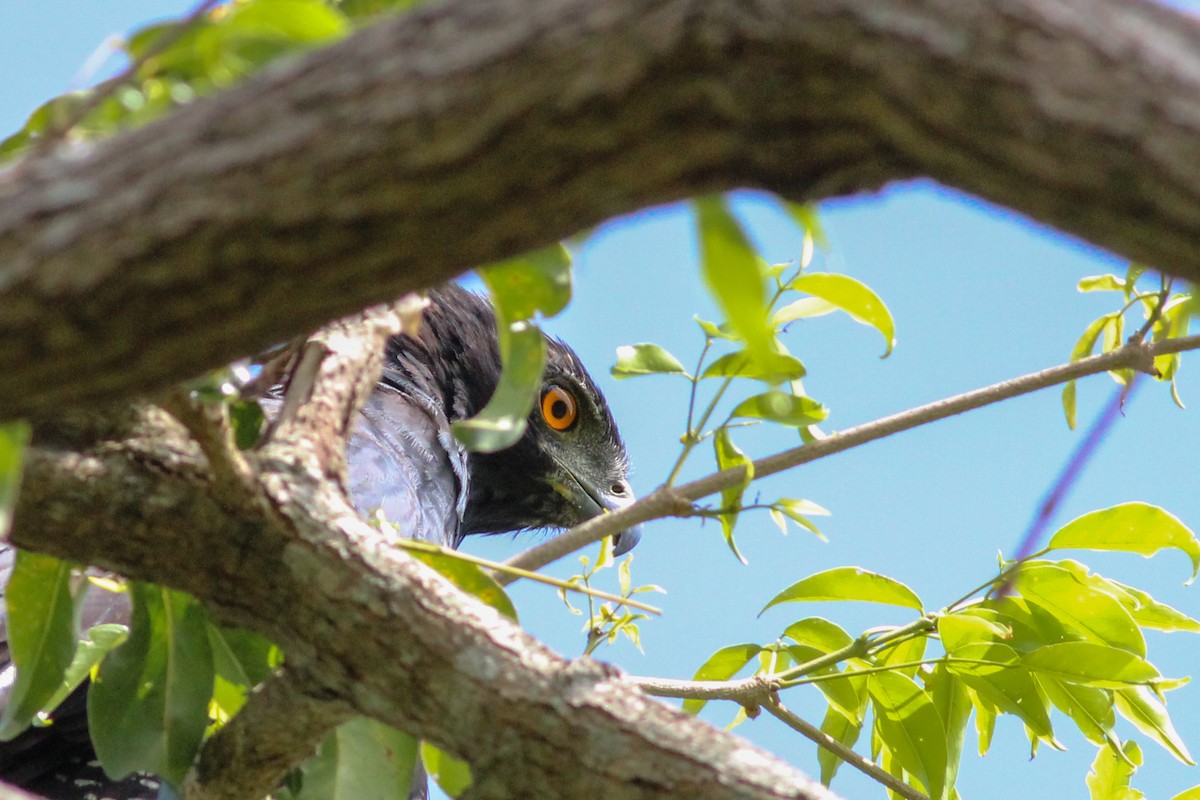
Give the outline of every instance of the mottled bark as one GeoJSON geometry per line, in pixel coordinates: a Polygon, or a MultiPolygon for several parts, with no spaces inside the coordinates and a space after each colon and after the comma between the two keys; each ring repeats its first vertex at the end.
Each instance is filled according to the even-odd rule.
{"type": "Polygon", "coordinates": [[[597,0],[450,0],[377,25],[335,46],[275,66],[244,84],[107,142],[18,165],[0,177],[0,414],[29,414],[68,402],[124,397],[165,385],[314,327],[324,321],[648,205],[740,186],[767,188],[794,199],[818,199],[926,176],[1011,208],[1136,260],[1194,278],[1200,273],[1200,28],[1193,18],[1137,0],[597,0]]]}

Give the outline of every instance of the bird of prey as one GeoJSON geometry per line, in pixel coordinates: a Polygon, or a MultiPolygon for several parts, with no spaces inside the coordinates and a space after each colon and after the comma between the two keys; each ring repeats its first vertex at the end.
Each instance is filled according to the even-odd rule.
{"type": "MultiPolygon", "coordinates": [[[[498,382],[501,365],[493,310],[486,299],[451,283],[432,290],[417,336],[397,335],[387,341],[382,379],[366,403],[348,441],[348,488],[354,505],[363,515],[378,510],[406,537],[457,547],[465,536],[568,527],[633,502],[626,450],[604,398],[574,352],[562,342],[548,337],[545,374],[522,438],[510,448],[492,453],[469,452],[451,433],[452,422],[474,416],[488,401],[498,382]]],[[[49,727],[31,728],[9,742],[0,743],[0,779],[46,797],[67,800],[155,797],[158,781],[143,775],[112,782],[99,770],[87,733],[85,685],[63,702],[49,727]]],[[[106,593],[97,607],[84,606],[83,628],[102,622],[128,621],[125,596],[106,593]]],[[[8,658],[7,635],[0,619],[0,711],[4,707],[15,675],[8,658]]],[[[617,555],[630,550],[641,536],[636,527],[614,537],[617,555]]],[[[6,584],[12,552],[0,552],[0,571],[6,584]]],[[[414,787],[414,797],[424,796],[422,779],[414,787]]]]}

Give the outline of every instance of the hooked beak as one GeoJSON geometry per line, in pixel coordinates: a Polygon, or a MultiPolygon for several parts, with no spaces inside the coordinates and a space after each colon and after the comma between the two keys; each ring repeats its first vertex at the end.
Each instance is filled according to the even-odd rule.
{"type": "MultiPolygon", "coordinates": [[[[591,519],[603,513],[618,510],[632,504],[637,500],[627,482],[621,480],[619,493],[601,490],[589,481],[568,470],[563,470],[570,476],[572,485],[566,488],[566,492],[580,514],[581,521],[591,519]]],[[[643,527],[639,524],[612,536],[615,556],[621,556],[631,551],[641,539],[643,527]]]]}

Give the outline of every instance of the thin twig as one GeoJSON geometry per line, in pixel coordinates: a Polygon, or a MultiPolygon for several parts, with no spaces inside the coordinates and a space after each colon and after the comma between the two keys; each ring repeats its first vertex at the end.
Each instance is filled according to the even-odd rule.
{"type": "Polygon", "coordinates": [[[561,580],[552,577],[510,566],[506,564],[426,542],[402,539],[396,541],[395,545],[401,548],[421,552],[437,553],[447,557],[486,567],[498,573],[506,573],[518,578],[524,578],[565,590],[645,611],[657,615],[662,615],[662,609],[628,598],[561,580]]]}
{"type": "MultiPolygon", "coordinates": [[[[753,474],[757,480],[913,428],[1076,379],[1121,368],[1138,368],[1149,358],[1200,348],[1200,334],[1145,344],[1128,344],[1117,350],[1047,369],[941,400],[830,435],[825,438],[754,461],[753,474]]],[[[677,487],[661,487],[634,504],[587,521],[561,535],[508,560],[506,564],[529,570],[536,570],[595,542],[640,523],[675,514],[677,508],[689,513],[692,502],[741,483],[745,476],[745,467],[733,467],[677,487]]]]}
{"type": "Polygon", "coordinates": [[[782,722],[823,748],[831,752],[844,762],[908,800],[930,800],[927,796],[901,781],[883,770],[873,762],[844,745],[790,711],[775,698],[762,703],[762,707],[782,722]]]}

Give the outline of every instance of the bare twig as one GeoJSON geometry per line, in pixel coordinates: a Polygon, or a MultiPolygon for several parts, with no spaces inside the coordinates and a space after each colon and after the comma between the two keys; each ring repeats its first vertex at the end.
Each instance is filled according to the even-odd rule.
{"type": "MultiPolygon", "coordinates": [[[[753,476],[758,479],[926,424],[1069,381],[1116,369],[1136,369],[1154,356],[1200,349],[1200,335],[1162,340],[1151,344],[1130,342],[1118,350],[1050,368],[941,400],[830,435],[825,438],[754,461],[753,476]]],[[[677,508],[689,513],[692,502],[738,484],[744,480],[745,468],[736,466],[677,487],[661,487],[643,499],[620,510],[591,519],[563,534],[507,560],[508,565],[530,570],[536,570],[594,542],[643,522],[675,514],[677,508]]],[[[501,579],[501,583],[512,583],[511,579],[501,579]]]]}
{"type": "Polygon", "coordinates": [[[909,800],[930,800],[927,796],[889,774],[865,757],[852,750],[801,718],[782,705],[777,699],[769,699],[762,704],[766,710],[782,722],[823,748],[833,753],[845,763],[872,778],[897,794],[909,800]]]}
{"type": "Polygon", "coordinates": [[[257,496],[256,479],[252,469],[237,447],[228,414],[228,406],[222,402],[207,403],[195,398],[185,389],[177,388],[162,398],[159,403],[187,428],[208,461],[214,482],[222,499],[244,501],[257,496]]]}

